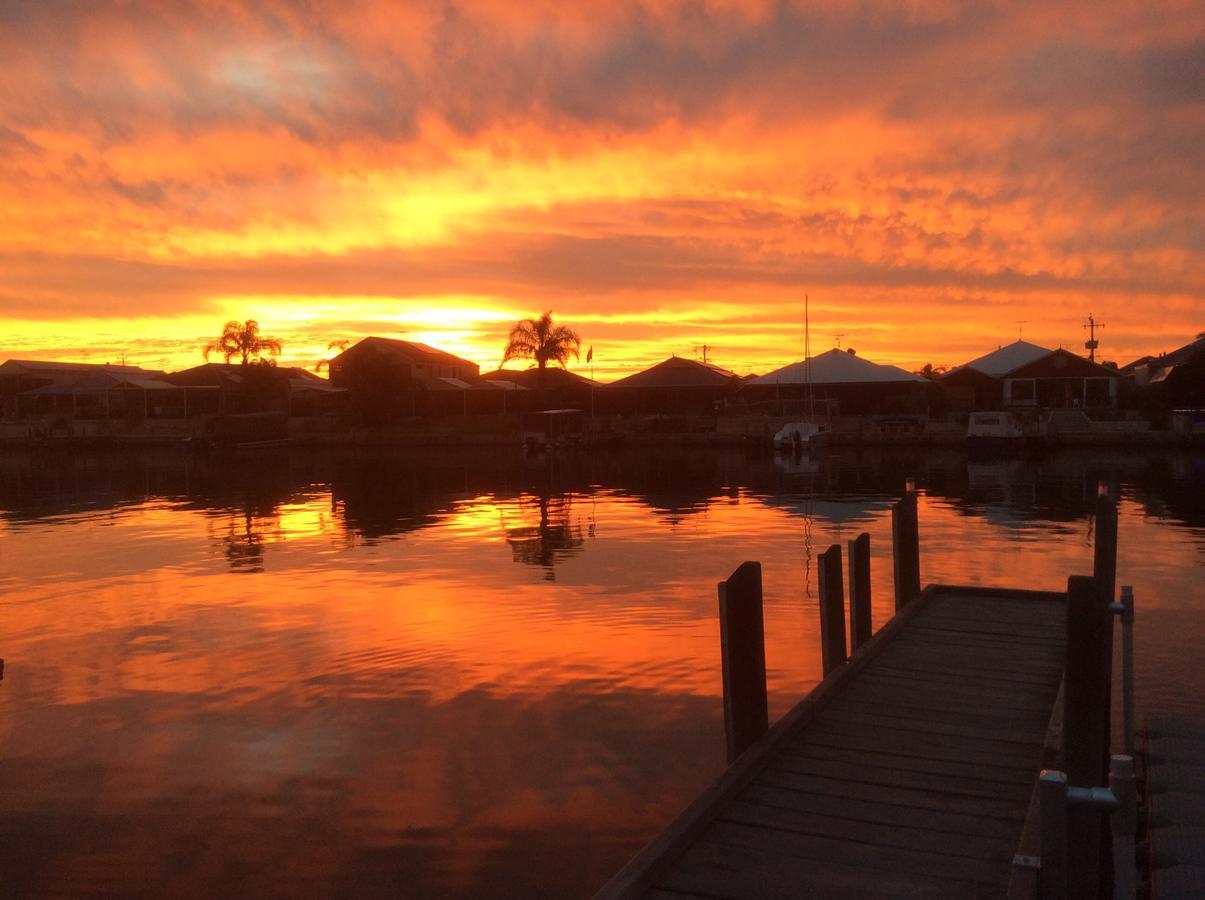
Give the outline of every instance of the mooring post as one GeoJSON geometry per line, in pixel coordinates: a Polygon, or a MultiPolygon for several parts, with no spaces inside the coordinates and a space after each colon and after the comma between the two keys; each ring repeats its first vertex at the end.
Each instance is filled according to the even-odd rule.
{"type": "Polygon", "coordinates": [[[847,660],[841,550],[840,544],[833,544],[818,558],[819,588],[819,602],[823,673],[825,677],[847,660]]]}
{"type": "Polygon", "coordinates": [[[850,653],[854,652],[872,636],[871,594],[870,537],[868,533],[863,532],[854,540],[848,542],[850,645],[850,653]]]}
{"type": "Polygon", "coordinates": [[[1102,494],[1097,497],[1095,511],[1095,535],[1093,576],[1097,581],[1106,600],[1110,604],[1114,601],[1116,576],[1118,537],[1118,512],[1116,503],[1107,495],[1102,494]]]}
{"type": "MultiPolygon", "coordinates": [[[[1109,683],[1111,671],[1111,610],[1094,578],[1072,575],[1068,581],[1067,651],[1064,697],[1063,756],[1069,786],[1089,788],[1106,785],[1108,760],[1109,683]]],[[[1098,816],[1083,809],[1073,809],[1069,815],[1069,875],[1071,896],[1095,897],[1099,888],[1101,869],[1108,843],[1107,830],[1098,816]]]]}
{"type": "Polygon", "coordinates": [[[718,584],[725,722],[728,758],[730,764],[767,731],[768,721],[761,566],[759,562],[747,561],[737,568],[729,579],[718,584]]]}
{"type": "Polygon", "coordinates": [[[1110,787],[1118,802],[1118,808],[1112,818],[1114,898],[1133,898],[1137,896],[1137,877],[1135,853],[1135,837],[1137,830],[1137,811],[1136,784],[1133,757],[1127,754],[1118,754],[1111,757],[1110,774],[1110,787]]]}
{"type": "Polygon", "coordinates": [[[1065,900],[1068,896],[1068,863],[1067,778],[1062,771],[1044,770],[1039,775],[1040,865],[1038,881],[1038,895],[1041,900],[1065,900]]]}
{"type": "Polygon", "coordinates": [[[919,538],[917,504],[917,494],[910,490],[892,507],[893,556],[896,606],[897,613],[920,593],[919,538]]]}

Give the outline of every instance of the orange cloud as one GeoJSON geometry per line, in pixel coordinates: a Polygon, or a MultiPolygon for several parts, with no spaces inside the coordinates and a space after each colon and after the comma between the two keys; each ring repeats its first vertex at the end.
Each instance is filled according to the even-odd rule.
{"type": "Polygon", "coordinates": [[[1202,328],[1205,167],[1199,70],[1205,47],[1205,17],[1191,2],[1140,10],[1126,3],[961,8],[944,2],[631,4],[304,4],[180,3],[138,9],[57,2],[20,7],[0,27],[8,87],[0,101],[0,310],[11,322],[0,355],[119,355],[170,367],[198,361],[196,347],[226,315],[257,316],[297,360],[312,362],[330,338],[384,331],[437,337],[486,366],[495,363],[505,320],[550,307],[577,324],[615,375],[706,341],[738,372],[769,368],[799,356],[799,299],[808,290],[820,333],[841,332],[864,354],[899,364],[956,363],[1014,337],[1018,319],[1035,342],[1076,345],[1088,311],[1109,322],[1104,355],[1124,359],[1176,345],[1202,328]]]}

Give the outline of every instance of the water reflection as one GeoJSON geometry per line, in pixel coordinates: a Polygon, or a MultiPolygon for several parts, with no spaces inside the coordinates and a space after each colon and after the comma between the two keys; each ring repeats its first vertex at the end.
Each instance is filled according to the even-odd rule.
{"type": "MultiPolygon", "coordinates": [[[[1165,611],[1180,641],[1203,639],[1198,571],[1205,553],[1205,484],[1200,457],[1081,454],[981,465],[953,453],[846,452],[796,467],[764,455],[690,450],[536,459],[500,452],[298,451],[233,464],[168,452],[91,456],[0,454],[0,653],[9,663],[0,691],[1,866],[9,893],[31,895],[107,892],[445,896],[582,895],[598,885],[723,764],[714,584],[746,558],[764,562],[771,703],[778,715],[819,677],[812,556],[830,543],[871,532],[876,624],[891,614],[890,503],[910,477],[920,489],[924,579],[1052,587],[1091,567],[1090,512],[1101,480],[1122,496],[1120,581],[1132,583],[1153,630],[1165,611]]],[[[1139,658],[1176,690],[1145,695],[1187,705],[1205,686],[1159,655],[1153,631],[1140,632],[1139,658]]]]}
{"type": "Polygon", "coordinates": [[[540,495],[534,498],[534,504],[538,510],[538,524],[505,525],[506,539],[512,548],[513,558],[516,562],[539,567],[543,570],[544,580],[555,581],[554,565],[557,561],[580,551],[585,541],[581,526],[571,520],[573,504],[570,495],[552,497],[540,495]]]}

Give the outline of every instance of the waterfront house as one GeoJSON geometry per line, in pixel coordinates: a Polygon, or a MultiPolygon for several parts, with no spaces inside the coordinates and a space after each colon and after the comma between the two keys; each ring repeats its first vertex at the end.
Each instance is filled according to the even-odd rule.
{"type": "Polygon", "coordinates": [[[672,356],[660,363],[604,386],[596,392],[596,406],[600,412],[641,415],[653,414],[696,415],[713,414],[725,408],[743,382],[740,376],[715,364],[672,356]]]}
{"type": "Polygon", "coordinates": [[[817,415],[827,416],[894,415],[920,417],[927,413],[930,381],[893,365],[875,363],[848,351],[834,348],[807,360],[799,361],[750,380],[742,392],[750,408],[778,415],[809,415],[814,408],[817,415]]]}
{"type": "Polygon", "coordinates": [[[479,377],[479,366],[475,363],[421,343],[373,336],[361,340],[333,358],[329,365],[331,384],[348,391],[350,404],[360,420],[367,424],[375,424],[401,416],[428,416],[464,414],[477,407],[476,395],[490,393],[489,400],[479,401],[482,407],[492,403],[500,406],[502,402],[493,396],[499,389],[484,384],[479,377]]]}
{"type": "Polygon", "coordinates": [[[1153,356],[1145,356],[1122,367],[1121,374],[1131,377],[1137,388],[1154,388],[1166,395],[1166,399],[1172,406],[1205,407],[1205,336],[1199,338],[1173,351],[1153,356]]]}
{"type": "Polygon", "coordinates": [[[510,386],[511,394],[506,397],[508,411],[533,411],[539,406],[546,408],[573,408],[586,410],[590,408],[591,392],[600,385],[590,379],[559,367],[547,367],[542,371],[534,366],[524,370],[500,369],[482,374],[481,379],[489,384],[499,386],[510,386]]]}
{"type": "Polygon", "coordinates": [[[162,372],[129,366],[41,361],[9,360],[0,365],[0,407],[3,411],[3,437],[18,440],[50,438],[63,439],[131,437],[136,438],[173,438],[190,436],[187,391],[167,381],[162,372]]]}
{"type": "Polygon", "coordinates": [[[949,410],[961,412],[981,410],[1070,409],[1098,410],[1117,408],[1121,376],[1117,370],[1086,359],[1064,349],[1051,350],[1019,340],[951,370],[940,379],[949,410]]]}

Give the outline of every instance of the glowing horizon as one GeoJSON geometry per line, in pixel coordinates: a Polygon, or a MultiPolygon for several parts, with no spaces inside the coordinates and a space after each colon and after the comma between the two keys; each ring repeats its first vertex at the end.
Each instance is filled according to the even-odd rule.
{"type": "Polygon", "coordinates": [[[511,322],[549,310],[574,329],[595,352],[595,372],[604,381],[708,344],[710,359],[741,374],[764,372],[802,357],[802,295],[810,294],[813,352],[841,343],[873,361],[903,366],[956,365],[1018,338],[1081,351],[1087,314],[1104,322],[1100,358],[1121,362],[1181,346],[1204,329],[1205,100],[1198,87],[1205,17],[1192,2],[1141,10],[1123,2],[957,9],[940,2],[579,4],[352,4],[207,5],[174,0],[140,8],[39,4],[14,10],[0,26],[9,89],[0,93],[0,312],[7,321],[0,357],[130,362],[159,370],[192,367],[226,320],[254,318],[285,346],[280,362],[314,367],[331,341],[377,334],[427,342],[494,369],[511,322]]]}

